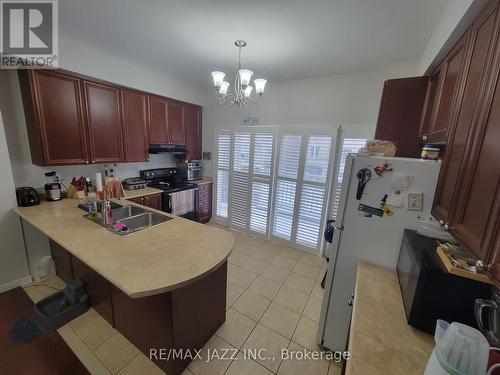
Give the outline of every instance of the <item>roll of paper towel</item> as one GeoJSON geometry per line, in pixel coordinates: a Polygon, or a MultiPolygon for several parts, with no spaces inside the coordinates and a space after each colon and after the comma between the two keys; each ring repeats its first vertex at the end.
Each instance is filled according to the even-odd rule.
{"type": "Polygon", "coordinates": [[[102,178],[101,173],[97,172],[99,173],[96,173],[96,189],[98,192],[103,191],[102,178]]]}

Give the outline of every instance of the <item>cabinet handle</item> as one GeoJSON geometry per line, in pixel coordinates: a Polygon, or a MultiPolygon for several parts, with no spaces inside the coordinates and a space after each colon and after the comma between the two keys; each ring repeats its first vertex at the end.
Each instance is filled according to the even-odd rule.
{"type": "Polygon", "coordinates": [[[352,293],[351,296],[352,299],[354,299],[355,295],[355,293],[352,293]]]}
{"type": "Polygon", "coordinates": [[[353,306],[353,302],[352,299],[348,301],[348,306],[353,306]]]}
{"type": "Polygon", "coordinates": [[[89,164],[89,161],[85,161],[85,164],[89,164]]]}
{"type": "Polygon", "coordinates": [[[93,164],[96,162],[93,160],[90,162],[93,164]]]}
{"type": "Polygon", "coordinates": [[[428,136],[427,135],[423,135],[422,138],[422,140],[426,141],[428,138],[428,136]]]}
{"type": "Polygon", "coordinates": [[[439,220],[439,224],[440,226],[444,226],[445,224],[446,223],[442,220],[439,220]]]}

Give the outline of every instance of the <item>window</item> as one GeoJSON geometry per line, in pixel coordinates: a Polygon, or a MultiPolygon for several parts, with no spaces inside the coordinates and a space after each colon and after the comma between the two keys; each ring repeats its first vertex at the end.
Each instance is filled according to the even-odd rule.
{"type": "Polygon", "coordinates": [[[217,194],[216,199],[217,217],[226,220],[219,220],[228,223],[230,227],[255,234],[264,236],[268,234],[273,165],[274,136],[275,128],[258,128],[238,129],[234,131],[220,131],[217,137],[217,194]]]}
{"type": "Polygon", "coordinates": [[[361,138],[343,138],[342,145],[340,152],[340,156],[339,165],[337,172],[337,177],[334,186],[334,194],[332,208],[332,219],[336,219],[340,198],[341,189],[344,176],[344,172],[347,155],[351,153],[357,153],[360,149],[366,145],[367,139],[361,138]]]}
{"type": "Polygon", "coordinates": [[[331,154],[333,147],[334,136],[330,134],[316,134],[313,128],[297,132],[285,132],[280,135],[278,161],[278,172],[276,180],[272,236],[290,242],[295,245],[317,251],[320,243],[320,236],[327,198],[326,193],[329,180],[331,154]]]}
{"type": "Polygon", "coordinates": [[[229,191],[229,172],[230,164],[231,142],[231,134],[228,132],[222,132],[218,134],[216,148],[217,165],[216,184],[216,198],[215,207],[216,217],[224,219],[228,219],[229,191]]]}

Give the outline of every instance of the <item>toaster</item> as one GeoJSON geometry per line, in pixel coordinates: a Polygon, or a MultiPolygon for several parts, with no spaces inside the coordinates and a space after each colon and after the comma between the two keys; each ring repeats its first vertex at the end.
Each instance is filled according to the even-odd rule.
{"type": "Polygon", "coordinates": [[[16,193],[17,201],[19,207],[25,207],[32,206],[40,204],[40,200],[38,194],[34,188],[30,187],[20,187],[16,189],[16,193]]]}

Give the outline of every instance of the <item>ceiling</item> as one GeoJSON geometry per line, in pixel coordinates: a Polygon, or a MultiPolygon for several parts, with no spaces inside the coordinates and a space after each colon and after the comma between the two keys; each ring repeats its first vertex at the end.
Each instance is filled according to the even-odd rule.
{"type": "Polygon", "coordinates": [[[232,75],[237,59],[237,49],[233,44],[236,39],[245,39],[249,45],[243,49],[242,64],[255,72],[254,77],[263,77],[273,82],[326,75],[370,70],[385,63],[416,59],[420,57],[448,0],[210,0],[60,0],[59,5],[59,35],[91,47],[202,87],[211,85],[210,71],[218,69],[232,75]]]}

